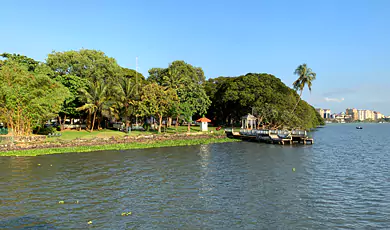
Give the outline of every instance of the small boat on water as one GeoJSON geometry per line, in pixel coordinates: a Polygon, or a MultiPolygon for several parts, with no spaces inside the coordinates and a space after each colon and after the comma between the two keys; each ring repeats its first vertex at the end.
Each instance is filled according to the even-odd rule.
{"type": "Polygon", "coordinates": [[[364,129],[360,126],[357,126],[356,129],[364,129]]]}

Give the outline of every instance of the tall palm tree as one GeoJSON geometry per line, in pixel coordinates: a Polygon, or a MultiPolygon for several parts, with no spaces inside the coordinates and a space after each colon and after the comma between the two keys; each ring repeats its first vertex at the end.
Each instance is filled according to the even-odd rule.
{"type": "Polygon", "coordinates": [[[176,90],[183,87],[185,84],[185,78],[183,74],[176,68],[172,66],[173,67],[169,67],[168,70],[162,79],[163,81],[163,86],[165,86],[168,88],[176,90]]]}
{"type": "Polygon", "coordinates": [[[97,81],[93,83],[92,83],[86,91],[86,89],[82,89],[80,90],[81,96],[80,94],[81,99],[85,104],[77,109],[80,110],[87,110],[89,114],[90,118],[93,114],[91,129],[91,133],[93,131],[95,123],[96,117],[97,112],[102,112],[102,110],[105,105],[108,101],[108,97],[107,92],[109,85],[103,81],[97,81]]]}
{"type": "Polygon", "coordinates": [[[294,90],[298,91],[299,90],[300,92],[298,101],[295,106],[292,112],[294,112],[298,105],[301,99],[302,93],[306,85],[311,93],[312,80],[313,82],[316,78],[316,73],[313,72],[312,69],[307,67],[307,64],[304,63],[304,64],[298,66],[294,72],[294,74],[299,76],[297,80],[293,83],[293,86],[294,90]]]}
{"type": "Polygon", "coordinates": [[[125,117],[126,127],[128,127],[128,121],[131,115],[131,108],[134,100],[137,100],[138,93],[137,91],[139,87],[138,88],[138,83],[137,79],[129,78],[125,77],[121,77],[118,82],[114,88],[117,95],[117,101],[119,104],[119,106],[123,108],[122,113],[123,116],[125,117]]]}

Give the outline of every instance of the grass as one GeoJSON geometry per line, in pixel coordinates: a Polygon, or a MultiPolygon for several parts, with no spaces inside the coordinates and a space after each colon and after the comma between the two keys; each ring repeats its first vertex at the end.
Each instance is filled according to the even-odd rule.
{"type": "MultiPolygon", "coordinates": [[[[92,139],[97,137],[99,138],[122,137],[126,135],[132,136],[147,135],[159,135],[157,131],[132,131],[128,134],[120,131],[104,129],[104,130],[89,132],[84,130],[80,131],[72,130],[66,130],[61,132],[62,136],[49,138],[46,140],[50,142],[55,142],[59,140],[65,140],[70,141],[78,138],[81,139],[92,139]]],[[[169,128],[162,128],[161,134],[165,134],[186,133],[187,131],[187,126],[179,126],[177,130],[173,127],[169,128]]],[[[209,127],[209,133],[211,130],[215,134],[219,134],[224,135],[224,129],[216,131],[215,127],[209,127]]],[[[191,133],[200,132],[200,126],[191,126],[191,133]]]]}
{"type": "Polygon", "coordinates": [[[240,140],[225,138],[216,138],[211,136],[206,138],[192,139],[173,140],[153,141],[146,143],[139,142],[127,143],[113,144],[93,146],[81,146],[71,147],[57,148],[37,149],[16,151],[0,152],[0,156],[37,156],[41,155],[54,154],[74,152],[87,152],[109,150],[122,150],[135,149],[156,148],[161,147],[180,146],[184,146],[195,145],[216,143],[233,142],[239,141],[240,140]]]}
{"type": "Polygon", "coordinates": [[[73,140],[78,138],[83,139],[92,139],[96,137],[102,138],[107,137],[113,137],[111,136],[118,137],[122,137],[126,135],[124,132],[121,132],[113,130],[104,130],[89,132],[84,130],[80,131],[72,130],[66,130],[61,132],[62,136],[49,138],[46,140],[51,141],[60,139],[65,140],[73,140]]]}

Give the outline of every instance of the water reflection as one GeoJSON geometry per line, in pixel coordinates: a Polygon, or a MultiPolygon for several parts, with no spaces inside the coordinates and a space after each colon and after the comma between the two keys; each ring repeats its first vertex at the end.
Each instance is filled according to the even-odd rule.
{"type": "Polygon", "coordinates": [[[204,197],[204,194],[211,192],[213,188],[212,187],[209,182],[209,173],[212,173],[212,169],[208,167],[210,163],[211,158],[210,145],[201,145],[200,148],[199,154],[200,158],[198,162],[200,166],[200,181],[201,187],[199,191],[199,197],[202,199],[206,199],[206,201],[206,203],[211,201],[207,200],[209,196],[204,197]]]}

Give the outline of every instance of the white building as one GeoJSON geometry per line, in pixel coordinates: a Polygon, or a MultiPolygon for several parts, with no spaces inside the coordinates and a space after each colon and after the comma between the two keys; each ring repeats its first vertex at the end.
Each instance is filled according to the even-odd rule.
{"type": "Polygon", "coordinates": [[[365,118],[366,120],[371,119],[369,120],[374,120],[375,118],[373,111],[369,110],[365,110],[365,118]]]}
{"type": "Polygon", "coordinates": [[[365,117],[365,113],[364,110],[357,110],[358,114],[358,120],[361,120],[362,121],[366,119],[365,117]]]}
{"type": "Polygon", "coordinates": [[[375,120],[379,120],[385,117],[379,112],[375,111],[374,114],[375,119],[374,117],[375,120]]]}
{"type": "Polygon", "coordinates": [[[331,117],[331,110],[329,109],[324,109],[324,117],[322,118],[326,119],[330,119],[331,117]]]}

